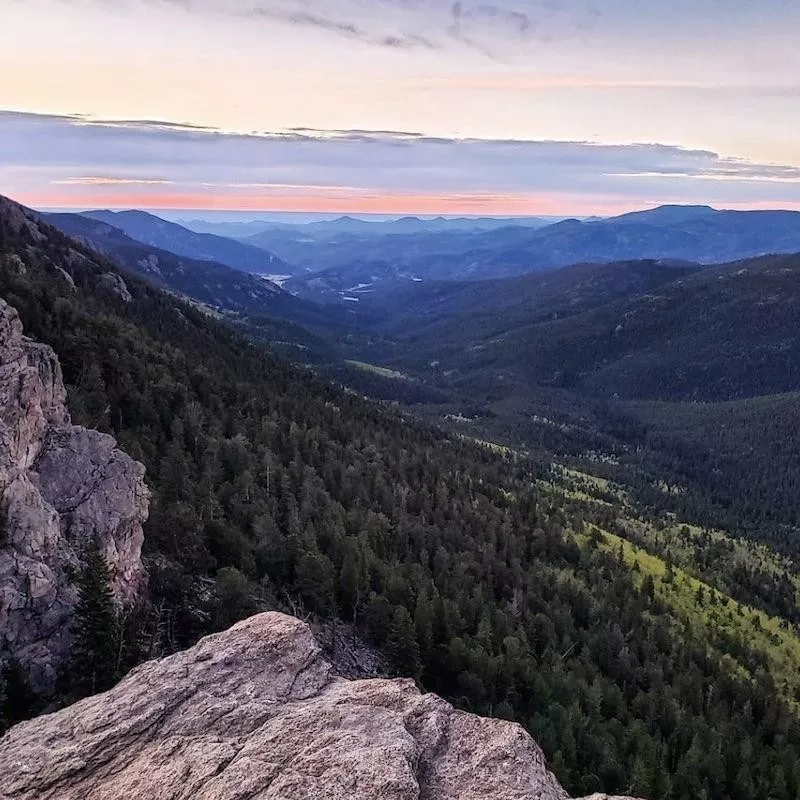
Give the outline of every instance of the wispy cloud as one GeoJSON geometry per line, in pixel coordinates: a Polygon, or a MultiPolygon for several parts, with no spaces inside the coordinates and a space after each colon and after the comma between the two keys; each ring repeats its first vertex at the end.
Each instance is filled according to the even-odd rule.
{"type": "MultiPolygon", "coordinates": [[[[151,4],[175,7],[194,14],[220,14],[270,23],[279,23],[312,30],[364,44],[394,49],[417,49],[436,50],[458,44],[478,50],[492,57],[502,52],[498,45],[510,41],[550,41],[565,30],[583,32],[591,28],[599,16],[594,0],[498,0],[494,3],[477,0],[148,0],[151,4]]],[[[124,4],[130,0],[95,0],[99,5],[124,4]]]]}
{"type": "Polygon", "coordinates": [[[79,176],[61,179],[51,180],[52,185],[63,186],[158,186],[172,185],[173,181],[163,179],[143,178],[110,177],[104,176],[79,176]]]}
{"type": "Polygon", "coordinates": [[[83,116],[60,116],[0,112],[0,184],[27,196],[65,197],[73,203],[87,197],[87,206],[105,188],[136,193],[146,188],[154,205],[168,197],[214,198],[230,207],[268,205],[274,197],[286,202],[357,204],[377,197],[402,199],[404,204],[427,204],[437,197],[444,207],[498,204],[502,199],[517,206],[546,197],[583,198],[583,207],[615,198],[618,204],[638,205],[664,201],[800,206],[800,166],[751,162],[706,150],[655,143],[605,144],[581,141],[458,139],[425,136],[411,132],[297,129],[240,134],[155,120],[102,121],[83,116]]]}
{"type": "Polygon", "coordinates": [[[383,33],[366,28],[352,19],[336,19],[305,10],[291,10],[279,7],[275,3],[249,9],[244,12],[246,16],[292,24],[296,26],[315,29],[367,44],[399,49],[407,49],[422,48],[432,50],[437,49],[438,45],[420,33],[410,33],[406,31],[383,33]]]}

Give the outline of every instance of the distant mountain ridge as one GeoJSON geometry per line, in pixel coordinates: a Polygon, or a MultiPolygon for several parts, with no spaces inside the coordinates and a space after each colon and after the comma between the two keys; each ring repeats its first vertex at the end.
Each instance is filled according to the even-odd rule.
{"type": "MultiPolygon", "coordinates": [[[[577,263],[605,263],[646,259],[683,261],[704,264],[723,263],[762,255],[800,252],[800,211],[721,211],[705,206],[662,206],[653,209],[601,220],[581,221],[573,218],[535,229],[512,225],[488,231],[422,237],[396,236],[363,243],[351,241],[327,247],[320,260],[330,266],[311,275],[296,276],[286,287],[300,295],[322,301],[340,300],[357,286],[360,293],[389,290],[397,285],[417,281],[460,280],[481,280],[547,271],[577,263]]],[[[313,262],[315,245],[306,242],[296,245],[307,262],[313,262]]]]}
{"type": "Polygon", "coordinates": [[[315,236],[336,233],[351,233],[377,235],[491,230],[511,225],[536,228],[551,224],[552,220],[541,217],[448,217],[444,216],[432,217],[424,217],[409,215],[391,219],[367,219],[347,215],[330,220],[322,220],[298,224],[280,222],[266,225],[265,230],[243,240],[256,243],[268,241],[268,228],[294,228],[315,236]]]}
{"type": "Polygon", "coordinates": [[[698,219],[709,217],[722,212],[710,206],[704,205],[684,205],[666,204],[651,209],[629,212],[606,219],[596,219],[590,221],[597,222],[613,222],[617,224],[626,223],[644,222],[653,225],[671,225],[683,223],[698,219]]]}
{"type": "Polygon", "coordinates": [[[107,222],[79,214],[42,214],[43,219],[66,234],[77,238],[89,246],[118,261],[122,266],[159,286],[212,307],[225,307],[234,311],[245,312],[259,306],[265,310],[283,293],[277,285],[258,277],[209,260],[193,259],[136,240],[120,229],[107,222]]]}
{"type": "Polygon", "coordinates": [[[174,221],[181,226],[197,233],[211,234],[228,238],[244,240],[249,236],[265,231],[274,224],[268,220],[254,220],[234,221],[195,219],[181,218],[174,221]]]}
{"type": "Polygon", "coordinates": [[[135,210],[121,211],[98,210],[85,212],[83,216],[112,225],[138,241],[185,257],[199,260],[216,261],[242,271],[259,275],[290,275],[296,272],[295,268],[267,250],[224,237],[209,233],[198,233],[176,223],[168,221],[147,212],[135,210]]]}

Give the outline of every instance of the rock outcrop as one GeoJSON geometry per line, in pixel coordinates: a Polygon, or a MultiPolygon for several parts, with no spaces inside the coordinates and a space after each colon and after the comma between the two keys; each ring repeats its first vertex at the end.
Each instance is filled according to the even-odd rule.
{"type": "Polygon", "coordinates": [[[251,617],[225,632],[205,638],[190,650],[136,667],[116,688],[53,714],[17,725],[0,740],[0,800],[150,800],[505,800],[569,800],[546,766],[541,750],[518,724],[461,713],[436,695],[422,695],[411,679],[351,681],[334,675],[307,625],[292,617],[272,612],[251,617]]]}
{"type": "Polygon", "coordinates": [[[72,578],[85,544],[96,537],[110,566],[114,593],[121,605],[131,602],[145,582],[140,554],[148,503],[143,466],[120,451],[111,436],[70,424],[65,402],[66,394],[58,361],[51,348],[25,338],[17,312],[0,299],[0,657],[15,657],[27,671],[35,688],[46,688],[52,684],[69,648],[70,632],[69,620],[77,597],[72,578]]]}

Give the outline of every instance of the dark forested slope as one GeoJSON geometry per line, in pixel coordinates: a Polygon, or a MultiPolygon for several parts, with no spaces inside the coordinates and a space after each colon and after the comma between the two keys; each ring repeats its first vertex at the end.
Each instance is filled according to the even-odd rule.
{"type": "Polygon", "coordinates": [[[276,362],[265,352],[194,309],[127,274],[129,298],[108,292],[101,276],[118,268],[7,201],[0,201],[0,294],[21,314],[27,333],[52,345],[60,357],[75,419],[115,433],[124,449],[145,462],[154,499],[146,532],[152,606],[141,610],[137,633],[150,631],[162,653],[264,605],[282,604],[303,612],[349,620],[387,654],[396,669],[470,709],[518,719],[540,740],[560,778],[576,794],[624,790],[655,799],[790,800],[800,794],[800,728],[790,699],[749,644],[722,633],[712,642],[679,615],[623,556],[609,549],[594,525],[612,525],[601,506],[582,509],[540,489],[536,474],[523,462],[420,425],[276,362]]]}
{"type": "Polygon", "coordinates": [[[800,313],[800,255],[766,257],[700,270],[645,261],[567,269],[548,275],[479,284],[475,288],[442,286],[440,304],[449,307],[439,316],[426,310],[433,305],[424,295],[419,315],[412,309],[401,316],[403,334],[397,364],[420,367],[436,360],[438,369],[466,377],[479,370],[503,370],[533,384],[572,388],[607,396],[641,399],[723,400],[800,389],[800,337],[796,328],[800,313]]]}
{"type": "Polygon", "coordinates": [[[269,344],[292,360],[307,363],[336,360],[335,341],[343,337],[349,321],[344,310],[322,308],[313,303],[295,297],[263,277],[238,270],[216,261],[192,259],[133,239],[121,230],[107,223],[79,214],[63,213],[41,215],[48,223],[112,259],[125,269],[178,296],[198,303],[208,311],[221,315],[254,338],[269,344]]]}

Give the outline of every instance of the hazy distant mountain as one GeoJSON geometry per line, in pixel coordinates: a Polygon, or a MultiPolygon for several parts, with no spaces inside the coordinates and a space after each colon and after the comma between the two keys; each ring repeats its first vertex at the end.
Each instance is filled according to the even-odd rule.
{"type": "Polygon", "coordinates": [[[720,263],[772,253],[800,252],[800,211],[720,211],[704,206],[666,206],[603,220],[583,221],[571,218],[539,229],[512,226],[478,233],[457,235],[388,237],[364,243],[352,241],[328,249],[328,260],[341,259],[317,274],[298,277],[287,283],[287,288],[304,296],[327,301],[392,288],[395,284],[436,280],[482,280],[550,270],[571,264],[590,262],[604,263],[642,259],[675,260],[705,264],[720,263]]]}
{"type": "Polygon", "coordinates": [[[224,221],[197,219],[176,220],[177,224],[197,233],[212,234],[218,236],[235,239],[242,239],[263,232],[275,224],[268,220],[228,221],[224,221]]]}
{"type": "Polygon", "coordinates": [[[350,234],[384,235],[446,232],[480,232],[513,225],[535,228],[551,224],[554,220],[536,217],[429,217],[407,216],[394,219],[372,218],[362,218],[345,215],[331,220],[323,220],[301,224],[283,223],[268,223],[264,230],[249,237],[246,241],[260,245],[268,245],[270,236],[269,231],[277,229],[295,229],[296,233],[317,238],[327,238],[333,235],[350,234]]]}
{"type": "Polygon", "coordinates": [[[142,211],[116,211],[87,211],[84,216],[107,223],[121,230],[137,241],[189,258],[218,262],[242,271],[260,275],[293,275],[296,269],[269,251],[231,239],[206,233],[198,233],[180,225],[142,211]]]}
{"type": "Polygon", "coordinates": [[[422,218],[410,216],[392,220],[367,220],[345,216],[335,219],[302,224],[286,224],[282,223],[242,240],[249,244],[267,248],[289,262],[302,267],[305,272],[318,272],[354,261],[389,260],[399,264],[408,262],[410,258],[441,254],[457,254],[465,252],[476,246],[475,239],[495,230],[512,227],[525,233],[547,224],[548,220],[533,218],[422,218]]]}
{"type": "Polygon", "coordinates": [[[768,254],[800,251],[800,211],[720,211],[704,206],[662,206],[651,210],[633,213],[598,221],[585,222],[567,220],[533,232],[527,240],[513,250],[486,251],[481,262],[489,268],[494,267],[510,272],[552,268],[582,261],[606,262],[640,258],[663,259],[681,259],[708,264],[768,254]]]}
{"type": "Polygon", "coordinates": [[[631,212],[610,218],[586,221],[601,222],[609,222],[615,224],[626,224],[630,223],[669,226],[682,224],[709,217],[722,213],[711,207],[704,205],[663,205],[649,210],[631,212]]]}
{"type": "MultiPolygon", "coordinates": [[[[445,232],[476,232],[492,230],[513,225],[531,228],[536,228],[551,224],[554,220],[532,217],[448,217],[440,216],[433,218],[428,217],[407,216],[389,221],[370,221],[366,223],[372,228],[356,225],[360,221],[344,217],[333,224],[351,230],[357,229],[361,232],[369,232],[385,234],[403,234],[445,232]]],[[[324,230],[322,222],[313,227],[317,230],[324,230]]]]}
{"type": "Polygon", "coordinates": [[[426,266],[442,256],[459,257],[488,244],[504,240],[510,247],[526,240],[535,230],[535,226],[509,225],[491,227],[487,230],[470,225],[462,229],[458,222],[453,228],[422,225],[417,231],[417,223],[409,219],[387,223],[365,223],[372,226],[366,233],[348,229],[346,222],[339,227],[332,223],[326,223],[332,227],[314,228],[309,225],[293,225],[272,229],[247,240],[253,243],[268,242],[273,252],[302,269],[298,277],[335,268],[348,267],[355,263],[385,262],[398,269],[409,266],[412,272],[418,268],[420,261],[426,266]]]}
{"type": "MultiPolygon", "coordinates": [[[[476,254],[467,271],[475,277],[499,276],[548,269],[586,261],[607,262],[636,259],[678,259],[709,264],[768,254],[800,251],[800,211],[719,211],[705,207],[663,206],[655,209],[592,222],[566,220],[532,232],[511,249],[500,235],[494,243],[488,236],[483,248],[476,254]]],[[[451,276],[458,277],[459,265],[451,264],[451,276]]]]}

